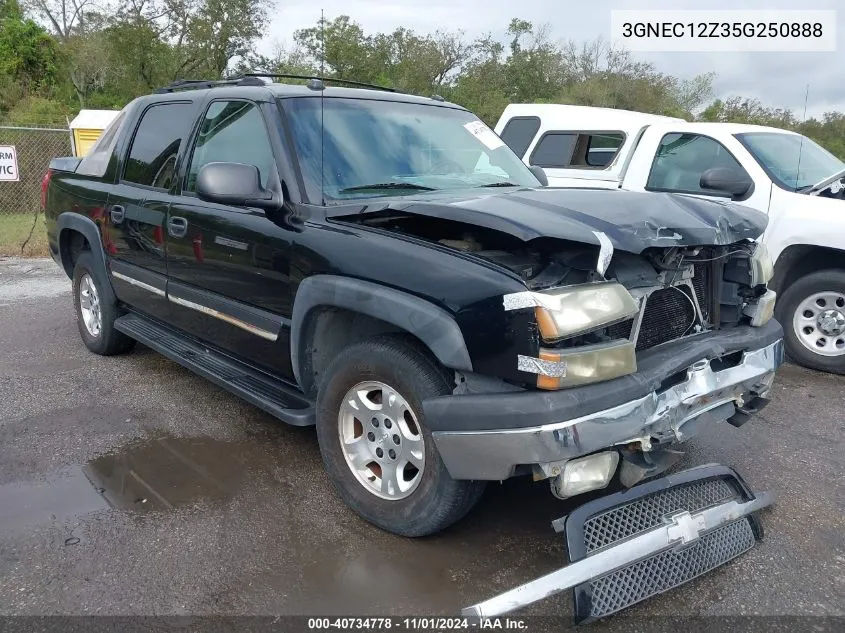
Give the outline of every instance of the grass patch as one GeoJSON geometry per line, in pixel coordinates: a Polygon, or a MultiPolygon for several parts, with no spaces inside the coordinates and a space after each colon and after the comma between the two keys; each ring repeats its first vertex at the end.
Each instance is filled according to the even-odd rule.
{"type": "Polygon", "coordinates": [[[48,256],[49,252],[44,215],[39,213],[36,220],[35,214],[25,213],[5,214],[0,210],[0,256],[16,256],[33,257],[48,256]],[[31,231],[32,234],[25,248],[21,251],[22,246],[26,241],[31,231]]]}

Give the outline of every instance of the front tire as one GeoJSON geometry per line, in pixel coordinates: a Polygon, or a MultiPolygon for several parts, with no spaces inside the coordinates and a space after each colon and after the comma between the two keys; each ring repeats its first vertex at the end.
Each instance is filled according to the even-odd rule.
{"type": "Polygon", "coordinates": [[[465,516],[480,498],[485,482],[455,480],[450,476],[437,451],[431,433],[426,427],[421,402],[426,398],[451,393],[446,378],[434,361],[410,341],[398,336],[385,335],[354,344],[342,351],[328,367],[317,398],[317,434],[325,467],[338,493],[348,505],[364,519],[387,531],[404,536],[417,537],[438,532],[465,516]]]}
{"type": "Polygon", "coordinates": [[[108,281],[104,272],[96,264],[90,252],[84,251],[79,256],[74,267],[72,288],[79,332],[87,348],[94,353],[102,355],[114,355],[131,349],[136,342],[114,328],[114,322],[119,316],[117,305],[104,299],[107,295],[102,291],[108,281]]]}
{"type": "Polygon", "coordinates": [[[813,272],[798,279],[787,288],[778,299],[776,310],[777,318],[783,326],[786,350],[789,356],[803,366],[832,373],[845,374],[845,271],[832,269],[813,272]]]}

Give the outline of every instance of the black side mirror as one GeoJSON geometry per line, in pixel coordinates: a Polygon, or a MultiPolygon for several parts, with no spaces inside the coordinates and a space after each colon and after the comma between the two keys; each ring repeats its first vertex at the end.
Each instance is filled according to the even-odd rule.
{"type": "Polygon", "coordinates": [[[719,191],[728,194],[733,198],[740,198],[746,195],[753,187],[753,182],[744,172],[729,168],[720,167],[708,169],[704,172],[700,179],[700,187],[704,189],[719,191]]]}
{"type": "Polygon", "coordinates": [[[196,191],[199,198],[205,201],[234,206],[246,206],[255,207],[267,210],[275,210],[281,207],[281,200],[279,195],[261,185],[259,169],[255,166],[240,163],[218,162],[212,162],[203,166],[198,173],[196,183],[196,191]]]}
{"type": "Polygon", "coordinates": [[[529,167],[529,169],[532,173],[537,179],[543,187],[548,186],[548,179],[543,168],[535,165],[529,167]]]}

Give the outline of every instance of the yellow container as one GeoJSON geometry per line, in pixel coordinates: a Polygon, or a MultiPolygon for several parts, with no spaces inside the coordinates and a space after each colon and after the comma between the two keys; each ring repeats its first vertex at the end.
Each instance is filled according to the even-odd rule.
{"type": "Polygon", "coordinates": [[[72,134],[74,156],[79,157],[85,156],[95,142],[106,128],[118,115],[120,111],[116,110],[88,110],[84,109],[69,123],[72,134]]]}

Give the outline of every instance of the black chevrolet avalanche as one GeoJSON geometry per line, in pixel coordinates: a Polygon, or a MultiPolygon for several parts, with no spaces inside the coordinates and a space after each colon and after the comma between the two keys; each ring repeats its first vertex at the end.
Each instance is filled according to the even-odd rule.
{"type": "Polygon", "coordinates": [[[766,403],[775,370],[782,361],[782,329],[772,318],[775,296],[766,285],[773,271],[766,249],[755,241],[765,229],[765,216],[724,201],[710,201],[683,195],[543,187],[543,172],[529,168],[472,112],[442,100],[362,87],[331,87],[324,80],[296,86],[250,76],[212,83],[185,82],[130,102],[84,158],[54,158],[42,184],[51,254],[71,278],[79,333],[91,352],[107,355],[129,351],[137,340],[292,425],[315,425],[324,465],[341,498],[368,522],[400,535],[433,534],[463,517],[479,499],[486,483],[523,475],[547,481],[555,497],[566,498],[611,486],[624,489],[661,473],[672,464],[676,446],[706,426],[730,422],[732,434],[766,403]]]}

